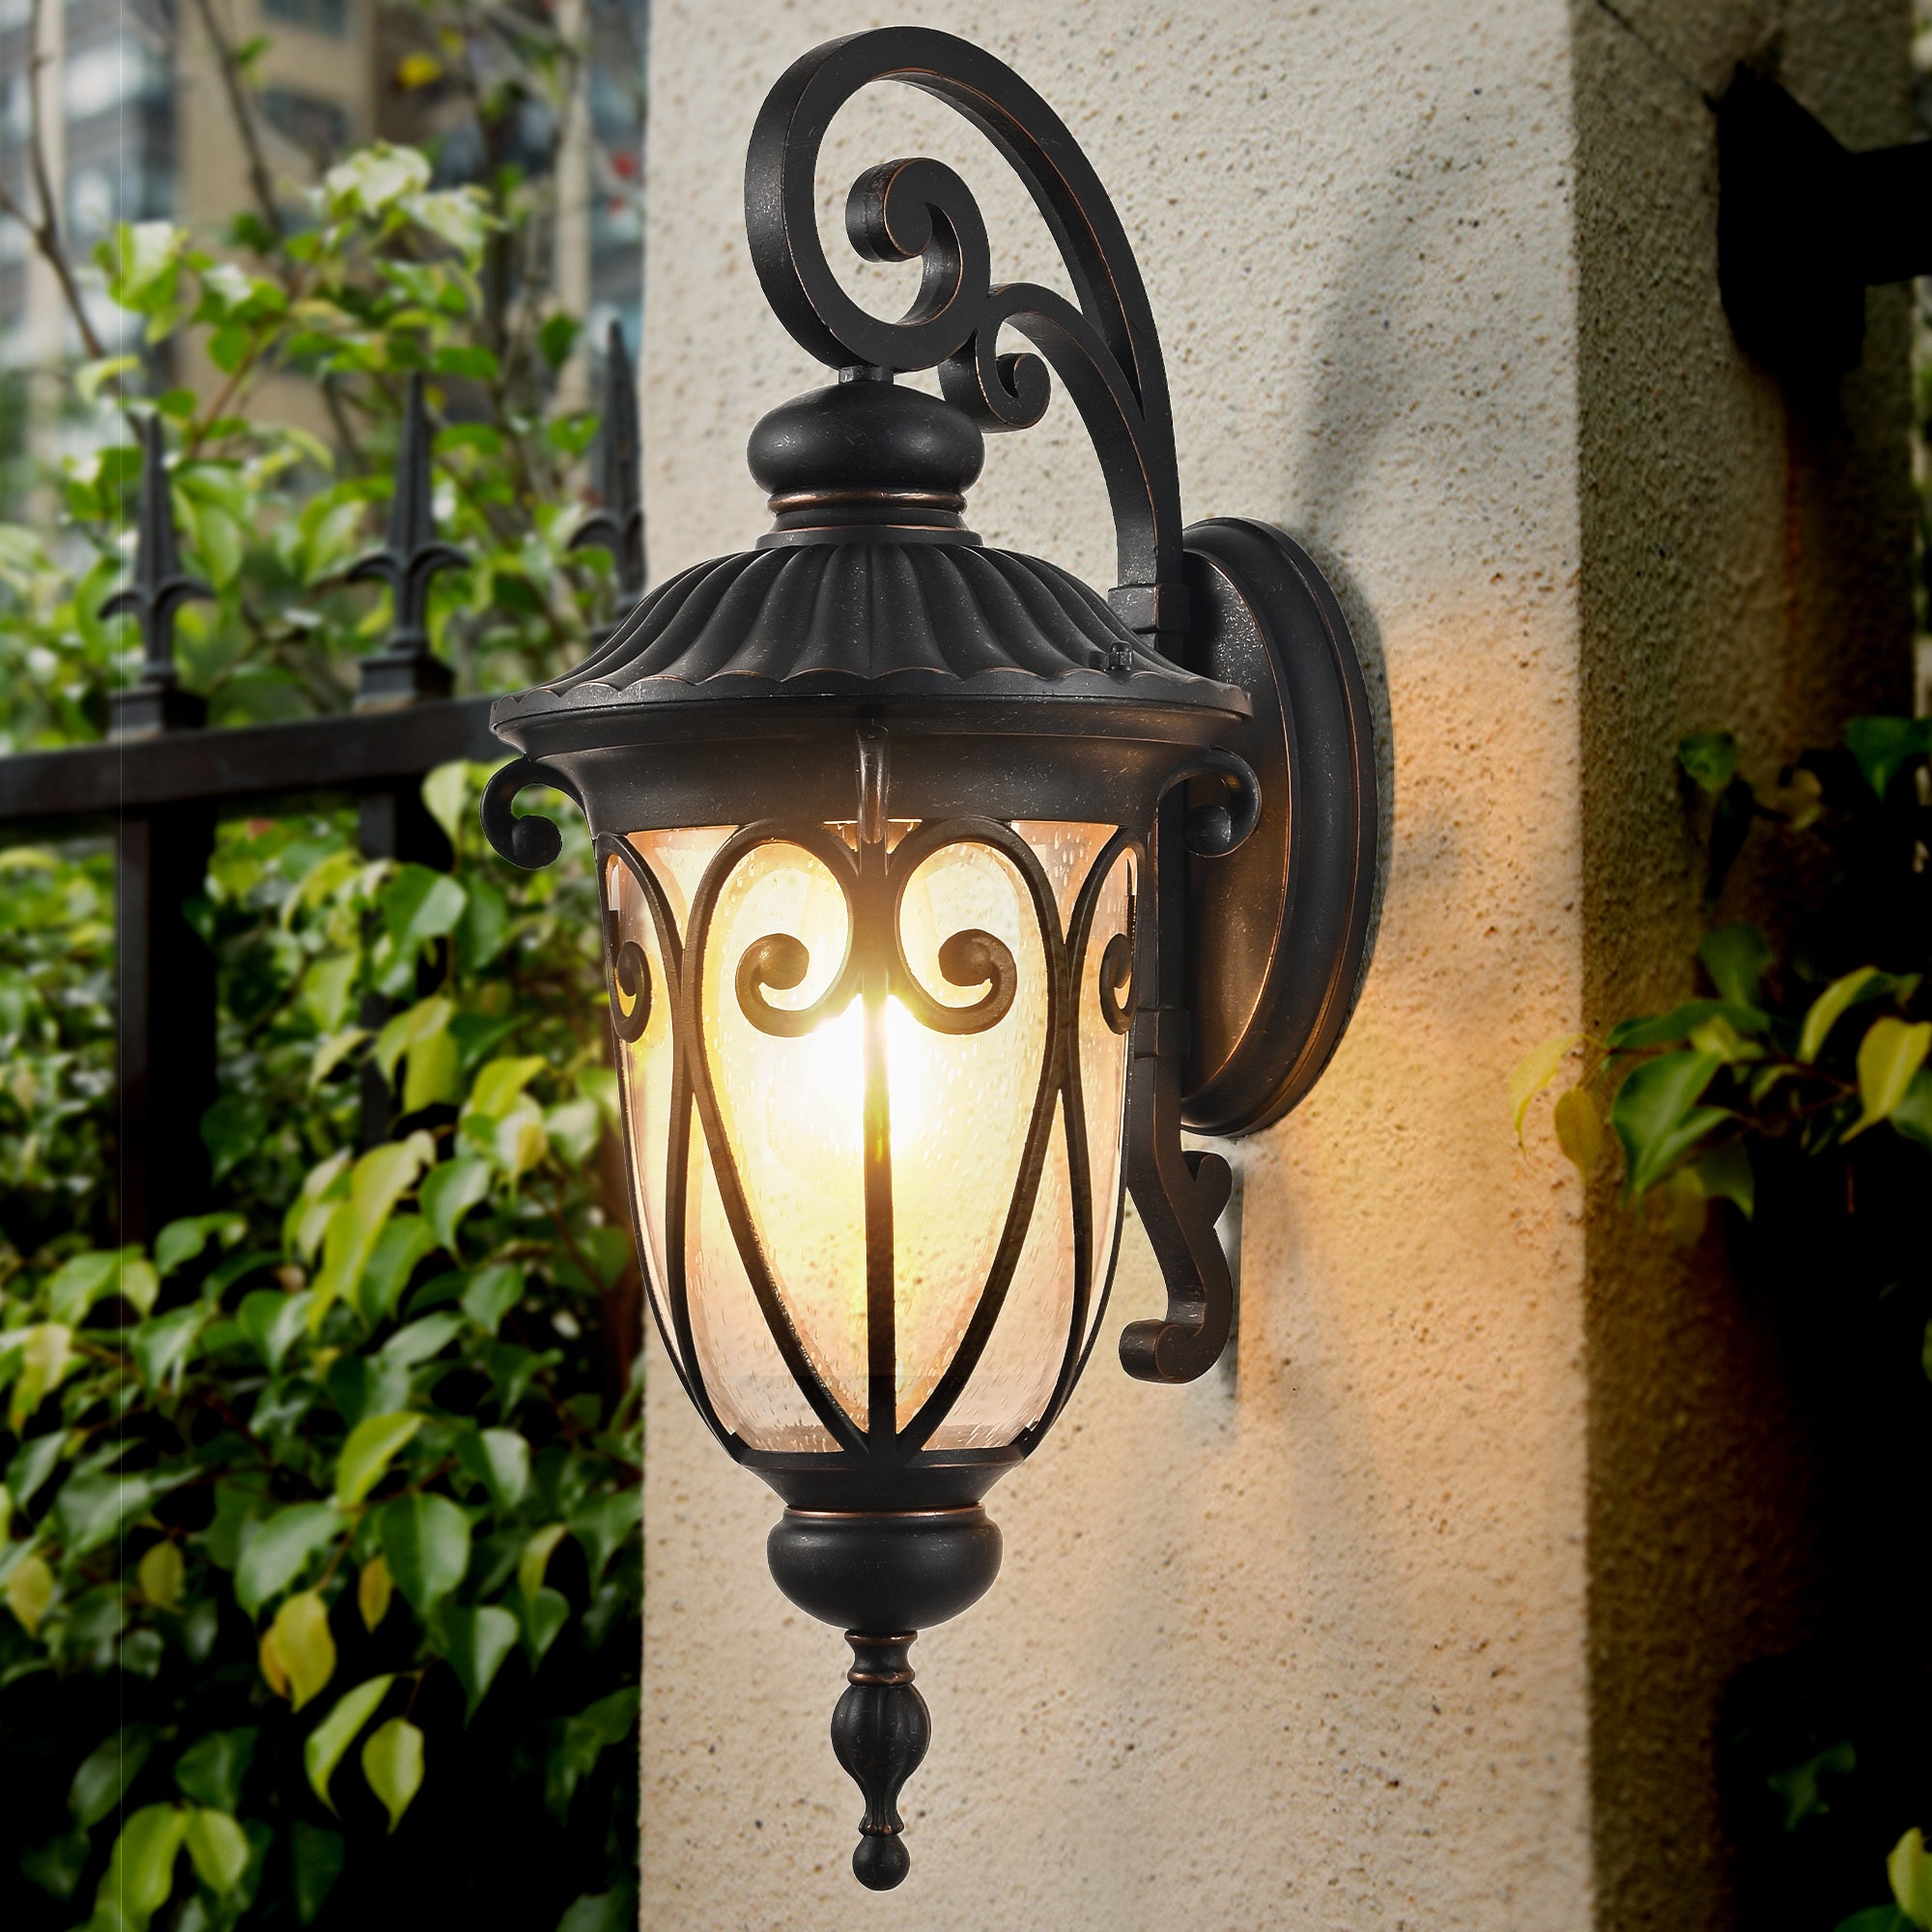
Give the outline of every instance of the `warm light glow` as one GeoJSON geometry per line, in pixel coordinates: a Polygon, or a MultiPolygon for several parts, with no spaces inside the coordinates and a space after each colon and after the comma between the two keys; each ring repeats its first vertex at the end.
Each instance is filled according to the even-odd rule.
{"type": "MultiPolygon", "coordinates": [[[[702,956],[703,1048],[724,1141],[744,1193],[752,1233],[808,1358],[856,1430],[876,1421],[870,1381],[866,1174],[866,1002],[858,994],[798,1037],[763,1030],[746,1013],[737,989],[741,959],[763,939],[784,934],[804,946],[807,968],[796,985],[764,984],[762,1000],[779,1012],[808,1009],[836,985],[852,933],[845,895],[824,862],[798,846],[777,842],[743,853],[717,893],[702,956]]],[[[1012,859],[980,844],[957,844],[928,855],[905,884],[898,927],[907,968],[940,1006],[972,1008],[988,984],[952,985],[939,966],[942,946],[959,932],[986,932],[1009,952],[1017,977],[1010,1009],[982,1032],[934,1030],[896,994],[884,998],[882,1039],[890,1131],[892,1427],[910,1425],[954,1361],[1001,1253],[1042,1073],[1048,1033],[1049,961],[1029,890],[1012,859]]],[[[1126,925],[1131,865],[1121,856],[1100,890],[1073,1021],[1085,1106],[1092,1244],[1077,1265],[1065,1119],[1057,1101],[1031,1217],[1015,1227],[1019,1257],[991,1339],[928,1448],[1007,1444],[1045,1411],[1067,1351],[1078,1287],[1090,1326],[1114,1246],[1126,1041],[1104,1023],[1098,986],[1100,952],[1126,925]]],[[[694,1369],[724,1424],[755,1448],[820,1452],[836,1445],[787,1370],[757,1299],[694,1109],[682,1249],[694,1369]]],[[[669,974],[640,888],[614,861],[606,887],[622,937],[643,948],[653,986],[649,1022],[620,1059],[652,1295],[676,1355],[670,1244],[675,1211],[668,1182],[674,1064],[669,974]]],[[[630,842],[660,884],[689,962],[692,903],[731,827],[636,834],[630,842]]],[[[1036,823],[1016,826],[1043,867],[1063,931],[1112,827],[1036,823]]]]}

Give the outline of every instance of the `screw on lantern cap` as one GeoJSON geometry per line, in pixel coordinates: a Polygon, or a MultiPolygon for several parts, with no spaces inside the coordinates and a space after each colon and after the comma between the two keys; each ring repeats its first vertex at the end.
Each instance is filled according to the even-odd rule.
{"type": "Polygon", "coordinates": [[[747,455],[753,478],[768,494],[777,524],[760,546],[861,540],[980,542],[961,521],[966,490],[981,472],[984,451],[983,434],[962,411],[931,395],[895,385],[887,371],[848,370],[838,384],[808,392],[773,409],[753,427],[747,455]]]}

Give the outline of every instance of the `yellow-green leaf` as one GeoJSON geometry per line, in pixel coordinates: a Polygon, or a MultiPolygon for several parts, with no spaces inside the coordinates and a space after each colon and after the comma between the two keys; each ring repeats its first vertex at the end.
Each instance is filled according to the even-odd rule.
{"type": "Polygon", "coordinates": [[[188,1812],[184,1836],[198,1878],[213,1891],[220,1895],[231,1891],[246,1872],[250,1855],[248,1842],[236,1819],[226,1812],[198,1806],[188,1812]]]}
{"type": "Polygon", "coordinates": [[[419,1133],[401,1143],[384,1143],[359,1157],[351,1173],[349,1196],[330,1209],[323,1244],[323,1263],[313,1284],[314,1300],[309,1313],[311,1331],[318,1331],[328,1309],[338,1297],[352,1298],[378,1237],[400,1197],[414,1182],[426,1160],[434,1158],[434,1144],[419,1133]]]}
{"type": "Polygon", "coordinates": [[[137,1577],[142,1596],[156,1608],[171,1610],[179,1600],[184,1578],[184,1562],[179,1547],[172,1541],[163,1540],[153,1545],[144,1554],[138,1567],[137,1577]]]}
{"type": "Polygon", "coordinates": [[[1874,1021],[1861,1043],[1857,1059],[1860,1093],[1863,1111],[1848,1139],[1889,1118],[1903,1101],[1932,1044],[1932,1021],[1911,1024],[1889,1015],[1874,1021]]]}
{"type": "Polygon", "coordinates": [[[22,1345],[22,1369],[14,1381],[9,1423],[16,1435],[47,1396],[57,1390],[71,1362],[72,1330],[62,1322],[41,1322],[26,1329],[22,1345]]]}
{"type": "Polygon", "coordinates": [[[312,1790],[332,1812],[335,1808],[329,1790],[332,1775],[355,1736],[373,1714],[393,1681],[393,1674],[385,1674],[368,1680],[344,1693],[306,1740],[303,1751],[304,1769],[312,1790]]]}
{"type": "Polygon", "coordinates": [[[1554,1079],[1568,1054],[1583,1037],[1572,1034],[1546,1040],[1519,1063],[1510,1079],[1509,1095],[1514,1127],[1520,1146],[1527,1110],[1537,1094],[1554,1079]]]}
{"type": "Polygon", "coordinates": [[[1595,1104],[1585,1087],[1577,1086],[1569,1089],[1557,1097],[1553,1111],[1553,1124],[1560,1149],[1586,1180],[1590,1178],[1601,1158],[1605,1143],[1604,1129],[1595,1104]]]}
{"type": "Polygon", "coordinates": [[[402,1717],[387,1719],[365,1743],[359,1759],[371,1788],[389,1813],[389,1828],[392,1833],[421,1785],[424,1773],[423,1733],[402,1717]]]}
{"type": "Polygon", "coordinates": [[[53,1602],[55,1591],[54,1576],[44,1560],[37,1554],[30,1554],[14,1565],[7,1578],[5,1593],[8,1607],[31,1637],[35,1635],[45,1613],[53,1602]]]}
{"type": "Polygon", "coordinates": [[[420,1414],[387,1413],[364,1418],[349,1435],[338,1463],[335,1501],[338,1507],[346,1510],[361,1502],[375,1483],[380,1480],[392,1458],[419,1430],[424,1419],[420,1414]]]}
{"type": "Polygon", "coordinates": [[[1673,1173],[1663,1184],[1664,1222],[1672,1237],[1684,1246],[1693,1245],[1702,1236],[1708,1223],[1707,1197],[1701,1175],[1694,1165],[1673,1173]]]}
{"type": "Polygon", "coordinates": [[[1888,1859],[1888,1874],[1898,1909],[1918,1928],[1932,1928],[1932,1856],[1928,1854],[1921,1831],[1915,1826],[1898,1840],[1888,1859]]]}
{"type": "Polygon", "coordinates": [[[322,1690],[332,1676],[336,1665],[336,1651],[328,1622],[327,1606],[318,1591],[310,1590],[290,1597],[279,1608],[270,1631],[276,1655],[285,1675],[293,1708],[298,1710],[322,1690]]]}
{"type": "Polygon", "coordinates": [[[264,1632],[258,1645],[258,1662],[264,1679],[276,1696],[286,1699],[290,1694],[288,1675],[279,1654],[275,1631],[272,1626],[264,1632]]]}
{"type": "Polygon", "coordinates": [[[393,1580],[385,1558],[378,1554],[362,1567],[357,1580],[357,1606],[366,1630],[373,1632],[383,1621],[388,1612],[393,1593],[393,1580]]]}
{"type": "Polygon", "coordinates": [[[1814,1062],[1836,1022],[1852,1006],[1889,991],[1893,983],[1890,977],[1871,967],[1862,967],[1841,977],[1826,988],[1813,1003],[1804,1019],[1797,1058],[1805,1063],[1814,1062]]]}
{"type": "Polygon", "coordinates": [[[165,1905],[173,1887],[174,1868],[187,1822],[182,1808],[172,1804],[150,1804],[130,1815],[114,1842],[108,1869],[100,1880],[93,1923],[114,1927],[114,1932],[145,1932],[151,1918],[165,1905]]]}
{"type": "Polygon", "coordinates": [[[551,1524],[537,1531],[528,1539],[518,1564],[518,1581],[520,1590],[526,1599],[532,1599],[542,1586],[549,1560],[556,1546],[568,1532],[565,1524],[559,1522],[551,1524]]]}

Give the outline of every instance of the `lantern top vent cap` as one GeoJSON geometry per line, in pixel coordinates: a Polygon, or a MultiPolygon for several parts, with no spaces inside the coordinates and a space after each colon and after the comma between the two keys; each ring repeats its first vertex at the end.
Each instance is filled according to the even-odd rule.
{"type": "Polygon", "coordinates": [[[768,412],[753,429],[748,446],[748,463],[777,521],[760,547],[863,540],[980,542],[962,523],[966,493],[984,464],[982,432],[963,412],[937,397],[895,384],[889,372],[858,367],[842,371],[840,383],[794,397],[768,412]]]}

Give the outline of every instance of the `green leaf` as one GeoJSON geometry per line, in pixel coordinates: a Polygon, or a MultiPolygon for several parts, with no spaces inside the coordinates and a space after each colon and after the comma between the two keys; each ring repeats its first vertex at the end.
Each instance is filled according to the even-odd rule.
{"type": "Polygon", "coordinates": [[[393,1080],[397,1063],[403,1054],[420,1043],[445,1032],[456,1011],[454,1003],[445,997],[438,996],[422,1000],[389,1019],[379,1033],[371,1055],[385,1080],[393,1080]]]}
{"type": "Polygon", "coordinates": [[[165,1539],[152,1545],[140,1559],[136,1575],[142,1598],[158,1609],[173,1609],[178,1603],[185,1576],[185,1565],[179,1547],[173,1542],[165,1539]]]}
{"type": "Polygon", "coordinates": [[[400,866],[380,895],[385,927],[400,952],[409,952],[431,940],[453,932],[467,902],[464,888],[454,877],[412,863],[400,866]]]}
{"type": "Polygon", "coordinates": [[[529,1538],[520,1558],[517,1571],[519,1589],[525,1597],[533,1597],[543,1582],[549,1560],[556,1546],[569,1531],[566,1524],[557,1521],[538,1530],[529,1538]]]}
{"type": "Polygon", "coordinates": [[[418,1494],[396,1498],[383,1508],[379,1520],[380,1538],[394,1580],[420,1619],[427,1623],[439,1604],[462,1581],[469,1560],[471,1533],[469,1518],[453,1501],[436,1494],[418,1494]]]}
{"type": "Polygon", "coordinates": [[[274,1290],[257,1290],[243,1298],[237,1313],[237,1321],[246,1339],[271,1371],[278,1371],[287,1350],[301,1332],[313,1297],[305,1292],[291,1295],[274,1290]]]}
{"type": "Polygon", "coordinates": [[[57,1465],[68,1437],[64,1429],[56,1428],[25,1442],[8,1464],[5,1485],[16,1509],[28,1506],[57,1465]]]}
{"type": "Polygon", "coordinates": [[[79,1325],[94,1303],[114,1289],[122,1259],[117,1251],[97,1251],[74,1257],[63,1264],[47,1282],[45,1291],[48,1312],[53,1321],[70,1326],[79,1325]]]}
{"type": "Polygon", "coordinates": [[[612,1556],[641,1525],[641,1493],[627,1486],[569,1512],[569,1528],[584,1549],[591,1586],[594,1590],[612,1556]]]}
{"type": "Polygon", "coordinates": [[[1895,776],[1915,761],[1932,753],[1932,718],[1871,717],[1849,720],[1844,726],[1844,741],[1872,791],[1884,800],[1895,776]]]}
{"type": "Polygon", "coordinates": [[[311,1789],[331,1812],[336,1809],[328,1787],[335,1770],[356,1734],[371,1718],[394,1680],[393,1673],[369,1679],[343,1694],[310,1734],[303,1747],[303,1767],[311,1789]]]}
{"type": "Polygon", "coordinates": [[[19,1860],[20,1870],[30,1881],[53,1896],[64,1900],[71,1897],[83,1875],[93,1848],[85,1832],[73,1831],[23,1851],[19,1860]]]}
{"type": "Polygon", "coordinates": [[[315,1552],[333,1540],[344,1526],[342,1517],[329,1503],[314,1502],[286,1506],[267,1520],[244,1527],[236,1574],[236,1599],[250,1616],[294,1579],[315,1552]]]}
{"type": "Polygon", "coordinates": [[[373,1247],[356,1291],[355,1305],[371,1329],[393,1315],[405,1288],[419,1263],[437,1245],[429,1226],[420,1214],[394,1215],[384,1226],[373,1247]]]}
{"type": "Polygon", "coordinates": [[[503,1057],[490,1062],[477,1071],[465,1111],[490,1121],[500,1120],[512,1111],[529,1080],[545,1069],[546,1062],[538,1056],[503,1057]]]}
{"type": "Polygon", "coordinates": [[[58,1389],[72,1363],[72,1330],[59,1321],[31,1325],[19,1339],[21,1372],[15,1381],[9,1413],[9,1425],[16,1434],[35,1413],[43,1400],[58,1389]]]}
{"type": "Polygon", "coordinates": [[[392,1718],[372,1735],[361,1751],[361,1764],[370,1787],[388,1811],[390,1832],[394,1831],[422,1783],[424,1772],[423,1732],[403,1718],[392,1718]]]}
{"type": "Polygon", "coordinates": [[[200,1305],[191,1305],[141,1323],[128,1346],[145,1385],[153,1391],[178,1377],[208,1313],[200,1305]]]}
{"type": "Polygon", "coordinates": [[[1774,961],[1776,955],[1757,927],[1747,923],[1735,923],[1717,927],[1707,934],[1696,952],[1721,1000],[1729,1006],[1757,1009],[1762,1006],[1761,981],[1764,973],[1774,961]]]}
{"type": "Polygon", "coordinates": [[[538,345],[541,355],[552,369],[559,369],[569,357],[582,327],[581,322],[575,317],[560,311],[548,316],[538,330],[538,345]]]}
{"type": "Polygon", "coordinates": [[[1803,1025],[1797,1058],[1805,1063],[1814,1063],[1837,1021],[1853,1007],[1892,994],[1902,983],[1891,976],[1867,966],[1847,974],[1833,982],[1817,998],[1806,1012],[1803,1025]]]}
{"type": "Polygon", "coordinates": [[[246,1871],[250,1857],[250,1847],[236,1818],[219,1809],[198,1807],[188,1813],[184,1837],[194,1867],[200,1880],[219,1896],[232,1892],[246,1871]]]}
{"type": "Polygon", "coordinates": [[[469,900],[455,933],[458,962],[464,973],[479,974],[497,957],[510,936],[511,917],[508,901],[502,891],[487,879],[473,879],[468,887],[469,900]]]}
{"type": "Polygon", "coordinates": [[[1903,1100],[1893,1110],[1890,1119],[1893,1129],[1932,1150],[1932,1069],[1921,1069],[1914,1078],[1903,1100]]]}
{"type": "Polygon", "coordinates": [[[432,367],[436,374],[456,376],[488,384],[494,382],[499,374],[498,360],[492,352],[479,346],[451,344],[438,349],[433,356],[432,367]]]}
{"type": "Polygon", "coordinates": [[[508,1610],[493,1605],[474,1608],[445,1607],[439,1620],[441,1652],[457,1674],[467,1696],[466,1722],[472,1718],[491,1683],[519,1638],[519,1620],[508,1610]]]}
{"type": "Polygon", "coordinates": [[[1832,1807],[1821,1787],[1827,1775],[1849,1776],[1857,1767],[1856,1750],[1849,1741],[1842,1741],[1787,1771],[1771,1774],[1766,1780],[1772,1790],[1786,1801],[1783,1831],[1793,1832],[1809,1817],[1829,1814],[1832,1807]]]}
{"type": "Polygon", "coordinates": [[[1897,1908],[1916,1927],[1932,1927],[1932,1855],[1928,1855],[1921,1831],[1915,1827],[1902,1835],[1889,1856],[1887,1868],[1897,1908]]]}
{"type": "Polygon", "coordinates": [[[523,1629],[524,1648],[533,1670],[569,1618],[569,1603],[560,1591],[545,1586],[526,1596],[519,1594],[514,1600],[523,1629]]]}
{"type": "Polygon", "coordinates": [[[107,1870],[97,1893],[96,1919],[116,1932],[144,1932],[154,1915],[165,1905],[173,1888],[174,1866],[185,1833],[186,1819],[183,1810],[172,1804],[150,1804],[129,1817],[114,1842],[107,1870]]]}
{"type": "Polygon", "coordinates": [[[259,1732],[254,1726],[206,1733],[189,1746],[175,1765],[174,1776],[177,1786],[186,1798],[204,1805],[231,1813],[237,1809],[259,1732]]]}
{"type": "Polygon", "coordinates": [[[468,811],[470,790],[469,764],[460,758],[436,767],[422,780],[421,796],[425,807],[454,847],[458,845],[468,811]]]}
{"type": "Polygon", "coordinates": [[[346,1861],[345,1843],[341,1834],[298,1819],[292,1827],[291,1843],[294,1889],[298,1922],[311,1924],[320,1915],[346,1861]]]}
{"type": "Polygon", "coordinates": [[[381,1359],[385,1365],[412,1368],[434,1357],[462,1331],[462,1318],[445,1311],[423,1318],[397,1331],[381,1350],[381,1359]]]}
{"type": "Polygon", "coordinates": [[[1932,1021],[1912,1024],[1889,1015],[1875,1020],[1863,1037],[1856,1059],[1862,1114],[1847,1136],[1848,1140],[1893,1115],[1904,1100],[1932,1048],[1932,1021]]]}
{"type": "Polygon", "coordinates": [[[515,1430],[493,1428],[458,1436],[458,1457],[466,1470],[486,1486],[498,1511],[513,1511],[527,1490],[530,1463],[529,1442],[515,1430]]]}
{"type": "Polygon", "coordinates": [[[1679,741],[1678,755],[1680,766],[1706,794],[1714,798],[1721,794],[1736,774],[1738,765],[1738,746],[1734,734],[1724,731],[1690,734],[1679,741]]]}
{"type": "Polygon", "coordinates": [[[1722,1020],[1740,1034],[1762,1032],[1768,1024],[1767,1015],[1752,1009],[1711,1000],[1690,1000],[1662,1015],[1641,1016],[1620,1022],[1610,1030],[1606,1043],[1616,1051],[1634,1051],[1681,1043],[1714,1020],[1722,1020]]]}
{"type": "Polygon", "coordinates": [[[473,1155],[461,1155],[436,1167],[424,1181],[420,1191],[420,1207],[443,1248],[453,1255],[458,1255],[457,1232],[464,1215],[486,1199],[492,1182],[489,1163],[473,1155]]]}
{"type": "Polygon", "coordinates": [[[125,1725],[93,1750],[75,1772],[69,1792],[69,1807],[77,1827],[90,1830],[116,1809],[147,1758],[159,1733],[151,1725],[125,1725]]]}
{"type": "Polygon", "coordinates": [[[472,1276],[461,1298],[461,1305],[466,1315],[488,1334],[495,1336],[503,1318],[522,1298],[526,1290],[526,1278],[523,1270],[514,1264],[492,1264],[477,1270],[472,1276]]]}
{"type": "Polygon", "coordinates": [[[1755,1177],[1743,1140],[1734,1140],[1725,1143],[1701,1156],[1696,1165],[1696,1175],[1705,1195],[1714,1199],[1729,1199],[1748,1220],[1753,1217],[1755,1201],[1755,1177]]]}
{"type": "Polygon", "coordinates": [[[379,1553],[362,1566],[357,1580],[357,1607],[366,1630],[373,1632],[385,1618],[392,1599],[393,1583],[385,1559],[379,1553]]]}
{"type": "Polygon", "coordinates": [[[367,1417],[358,1423],[348,1436],[338,1462],[335,1499],[336,1508],[346,1510],[358,1505],[384,1474],[392,1457],[415,1435],[425,1419],[420,1414],[391,1413],[367,1417]]]}
{"type": "Polygon", "coordinates": [[[120,1535],[128,1523],[144,1515],[156,1495],[173,1485],[149,1475],[129,1476],[114,1472],[71,1476],[57,1494],[52,1513],[68,1556],[81,1556],[120,1535]]]}
{"type": "Polygon", "coordinates": [[[324,1240],[323,1264],[315,1278],[309,1322],[313,1330],[337,1297],[353,1300],[374,1246],[398,1200],[414,1181],[435,1150],[426,1135],[412,1134],[408,1141],[385,1143],[361,1155],[351,1172],[349,1198],[331,1208],[324,1240]]]}
{"type": "Polygon", "coordinates": [[[1676,1051],[1640,1064],[1626,1077],[1610,1103],[1611,1123],[1623,1147],[1627,1164],[1626,1198],[1639,1197],[1704,1135],[1730,1116],[1722,1109],[1695,1105],[1721,1063],[1716,1054],[1676,1051]]]}
{"type": "Polygon", "coordinates": [[[1913,1922],[1892,1904],[1865,1909],[1840,1921],[1834,1932],[1909,1932],[1913,1922]]]}

